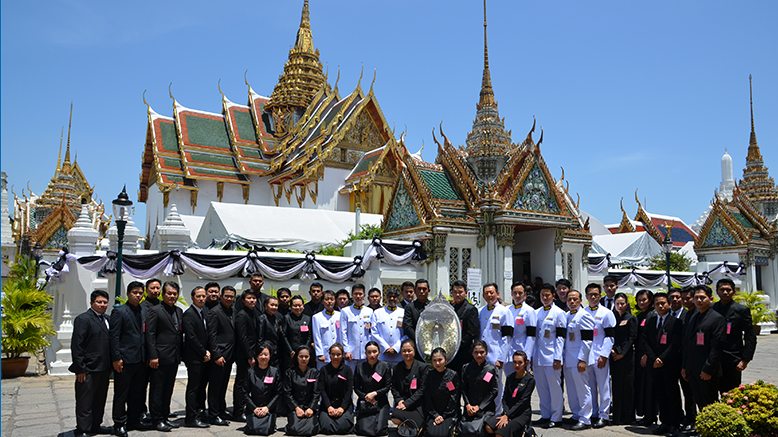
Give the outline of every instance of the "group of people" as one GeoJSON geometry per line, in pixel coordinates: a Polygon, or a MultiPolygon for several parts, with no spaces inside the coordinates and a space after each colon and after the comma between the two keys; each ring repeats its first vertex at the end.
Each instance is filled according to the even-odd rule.
{"type": "Polygon", "coordinates": [[[184,311],[179,307],[180,285],[155,279],[127,284],[127,302],[115,307],[107,317],[109,295],[100,289],[91,294],[89,310],[75,318],[72,345],[78,435],[99,434],[129,435],[127,431],[153,429],[166,433],[180,425],[170,420],[170,404],[180,361],[187,368],[185,427],[227,426],[229,420],[244,422],[246,434],[269,435],[276,431],[276,417],[287,417],[287,435],[341,434],[386,435],[389,421],[416,434],[448,436],[455,430],[461,435],[520,436],[530,429],[532,394],[537,386],[541,409],[536,425],[550,428],[562,425],[564,381],[573,430],[634,422],[637,414],[646,427],[661,419],[660,433],[677,432],[683,423],[693,425],[694,411],[740,383],[740,374],[753,357],[756,342],[747,308],[732,302],[734,283],[725,279],[716,284],[720,301],[711,306],[712,291],[706,286],[655,294],[643,289],[637,294],[638,316],[632,316],[626,294],[617,292],[616,278],[605,277],[605,297],[599,284],[588,284],[583,295],[564,279],[541,286],[535,307],[526,302],[525,284],[518,282],[511,287],[511,305],[503,305],[497,283],[483,285],[483,307],[477,308],[468,301],[465,282],[453,281],[450,292],[451,303],[461,322],[461,344],[456,352],[436,348],[426,357],[414,342],[420,316],[429,303],[429,284],[423,278],[386,291],[384,304],[381,290],[358,284],[334,292],[315,282],[310,285],[308,302],[284,287],[271,296],[263,292],[264,276],[256,273],[249,278],[250,287],[239,295],[235,288],[213,282],[191,289],[191,306],[184,311]],[[112,428],[101,426],[111,373],[114,380],[112,428]],[[226,394],[234,363],[235,371],[231,414],[227,410],[226,394]],[[686,402],[681,410],[681,388],[686,402]]]}

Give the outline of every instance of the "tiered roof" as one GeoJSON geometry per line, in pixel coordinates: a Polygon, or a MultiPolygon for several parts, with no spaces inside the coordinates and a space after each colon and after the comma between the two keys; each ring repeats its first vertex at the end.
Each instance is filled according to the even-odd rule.
{"type": "Polygon", "coordinates": [[[639,206],[633,220],[629,219],[623,205],[623,198],[620,204],[622,218],[619,224],[615,224],[606,226],[609,231],[614,234],[637,232],[646,232],[660,244],[663,244],[668,228],[671,229],[671,237],[674,248],[679,249],[690,241],[695,241],[697,235],[681,218],[676,216],[662,215],[648,212],[640,201],[636,191],[635,200],[639,206]]]}
{"type": "Polygon", "coordinates": [[[759,212],[749,197],[742,189],[736,187],[731,200],[723,199],[717,196],[713,200],[711,211],[702,227],[694,250],[699,254],[724,250],[751,250],[753,255],[769,256],[771,241],[775,239],[776,233],[776,225],[767,221],[759,212]]]}
{"type": "Polygon", "coordinates": [[[749,197],[751,201],[755,203],[762,214],[769,215],[774,215],[778,213],[778,189],[773,178],[769,176],[768,168],[764,165],[764,161],[756,138],[753,106],[752,79],[750,74],[749,76],[750,109],[751,119],[751,128],[746,162],[746,166],[743,171],[743,178],[739,184],[740,190],[749,197]]]}

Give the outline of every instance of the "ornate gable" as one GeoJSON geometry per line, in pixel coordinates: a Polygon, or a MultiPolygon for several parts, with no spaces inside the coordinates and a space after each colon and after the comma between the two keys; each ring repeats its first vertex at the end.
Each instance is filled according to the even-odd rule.
{"type": "Polygon", "coordinates": [[[560,214],[560,209],[558,201],[552,188],[554,185],[549,183],[540,167],[536,162],[520,184],[521,188],[517,194],[512,206],[513,209],[537,212],[551,214],[560,214]]]}
{"type": "Polygon", "coordinates": [[[397,188],[390,208],[387,212],[387,218],[383,228],[388,231],[417,227],[422,223],[416,210],[411,196],[406,189],[404,180],[401,178],[397,188]]]}
{"type": "Polygon", "coordinates": [[[715,247],[734,246],[738,244],[736,238],[723,222],[720,218],[715,218],[713,221],[703,242],[703,247],[715,247]]]}

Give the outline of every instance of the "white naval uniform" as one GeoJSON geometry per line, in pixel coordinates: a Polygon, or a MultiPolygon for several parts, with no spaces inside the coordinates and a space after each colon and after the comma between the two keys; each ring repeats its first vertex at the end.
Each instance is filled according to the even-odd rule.
{"type": "MultiPolygon", "coordinates": [[[[513,329],[513,320],[511,317],[511,313],[508,308],[497,302],[491,310],[486,305],[479,309],[480,335],[480,339],[486,343],[488,347],[488,351],[486,360],[490,365],[495,365],[496,361],[500,361],[504,364],[502,368],[495,368],[495,372],[498,384],[498,390],[497,399],[502,399],[504,387],[503,376],[504,372],[505,358],[510,347],[509,339],[512,337],[513,329]]],[[[502,413],[502,401],[496,405],[496,414],[502,413]]]]}
{"type": "Polygon", "coordinates": [[[360,363],[366,359],[365,350],[365,344],[371,340],[371,321],[373,310],[364,305],[359,309],[352,305],[343,309],[340,313],[340,334],[345,353],[352,353],[352,359],[345,362],[353,371],[360,363]]]}
{"type": "Polygon", "coordinates": [[[558,422],[562,420],[563,408],[563,398],[561,382],[561,369],[557,370],[553,369],[553,362],[557,360],[564,364],[563,352],[565,339],[565,331],[567,323],[566,316],[563,310],[553,304],[549,307],[542,307],[537,310],[537,328],[535,346],[535,351],[533,355],[533,366],[538,394],[540,401],[540,408],[541,418],[558,422]]]}
{"type": "Polygon", "coordinates": [[[373,313],[371,319],[371,337],[379,344],[380,350],[379,360],[394,364],[398,363],[403,360],[400,351],[402,342],[404,338],[402,323],[404,315],[404,309],[399,306],[391,312],[386,306],[376,309],[373,313]],[[388,348],[393,348],[397,353],[392,356],[384,354],[388,348]]]}
{"type": "Polygon", "coordinates": [[[574,314],[570,312],[566,313],[567,323],[566,339],[564,349],[564,362],[565,382],[567,389],[568,404],[574,420],[591,426],[592,406],[591,390],[588,384],[588,365],[591,360],[592,352],[592,339],[594,324],[594,319],[589,313],[580,309],[574,314]],[[587,371],[579,372],[577,366],[580,360],[586,363],[587,371]]]}
{"type": "Polygon", "coordinates": [[[609,357],[613,347],[616,321],[614,312],[602,305],[598,305],[594,310],[587,305],[585,309],[594,319],[594,333],[592,345],[592,355],[587,372],[592,395],[593,416],[605,420],[610,420],[611,395],[610,382],[610,364],[609,357]],[[604,367],[599,369],[596,362],[600,356],[606,358],[604,367]]]}
{"type": "MultiPolygon", "coordinates": [[[[522,351],[527,354],[527,361],[531,362],[533,356],[537,322],[536,316],[536,311],[529,305],[525,303],[518,306],[515,304],[508,306],[514,326],[513,335],[509,340],[509,345],[508,352],[504,360],[505,363],[512,363],[512,357],[515,352],[522,351]]],[[[512,364],[506,364],[505,371],[506,377],[514,373],[515,370],[512,364]]]]}
{"type": "Polygon", "coordinates": [[[335,310],[332,315],[328,315],[324,309],[320,312],[315,314],[312,319],[313,335],[317,367],[322,368],[325,364],[330,362],[329,349],[334,343],[341,341],[340,332],[340,311],[335,310]],[[323,355],[326,361],[323,363],[318,360],[318,357],[323,355]]]}

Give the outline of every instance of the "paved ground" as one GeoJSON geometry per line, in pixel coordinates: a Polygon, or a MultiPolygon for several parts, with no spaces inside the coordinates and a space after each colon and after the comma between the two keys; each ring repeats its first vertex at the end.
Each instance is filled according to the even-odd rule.
{"type": "MultiPolygon", "coordinates": [[[[60,435],[70,436],[75,425],[73,377],[28,376],[22,378],[2,381],[2,436],[21,437],[54,436],[60,435]]],[[[759,379],[778,385],[778,372],[775,368],[775,364],[778,360],[778,335],[760,336],[755,359],[745,372],[744,380],[749,382],[759,379]]],[[[563,430],[540,430],[543,436],[619,436],[639,434],[650,434],[649,430],[641,428],[620,426],[575,433],[563,430]]],[[[206,436],[237,435],[243,434],[238,430],[242,424],[234,423],[227,427],[214,427],[204,430],[196,430],[185,428],[178,429],[167,435],[206,436]]],[[[177,380],[171,409],[183,416],[184,402],[185,380],[177,380]]],[[[112,392],[109,393],[104,425],[111,425],[110,414],[112,392]]],[[[154,432],[131,432],[132,435],[159,436],[167,434],[154,432]]],[[[533,405],[537,414],[538,403],[537,396],[534,396],[533,405]]],[[[278,426],[285,425],[285,419],[279,419],[278,426]]],[[[231,399],[230,392],[227,399],[231,399]]]]}

